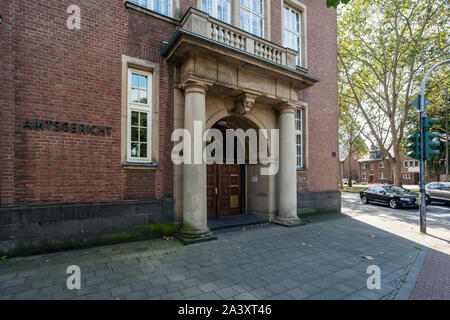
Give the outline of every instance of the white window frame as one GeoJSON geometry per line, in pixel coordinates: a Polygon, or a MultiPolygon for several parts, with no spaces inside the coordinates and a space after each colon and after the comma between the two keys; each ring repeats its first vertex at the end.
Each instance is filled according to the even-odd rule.
{"type": "Polygon", "coordinates": [[[408,180],[412,179],[412,175],[408,173],[404,173],[403,175],[403,179],[408,180]]]}
{"type": "Polygon", "coordinates": [[[406,159],[403,163],[403,167],[406,168],[408,168],[408,162],[406,159]]]}
{"type": "Polygon", "coordinates": [[[388,177],[386,177],[386,173],[379,173],[379,178],[380,180],[384,180],[388,177]]]}
{"type": "Polygon", "coordinates": [[[231,23],[231,4],[232,6],[231,0],[200,0],[201,10],[207,13],[213,17],[219,20],[229,24],[231,23]],[[219,14],[218,6],[219,8],[219,3],[223,3],[224,2],[228,3],[228,10],[227,15],[228,19],[227,20],[223,20],[219,18],[219,14]],[[210,8],[204,8],[204,2],[210,2],[212,6],[211,10],[208,9],[210,8]]]}
{"type": "Polygon", "coordinates": [[[264,38],[264,34],[265,30],[264,31],[265,21],[265,1],[263,0],[259,0],[257,1],[261,1],[262,7],[262,13],[259,13],[253,10],[253,0],[250,0],[250,7],[245,6],[247,5],[242,4],[242,0],[238,0],[240,1],[240,9],[239,13],[240,21],[240,28],[243,30],[253,34],[259,37],[264,38]],[[246,30],[243,26],[241,16],[242,11],[244,11],[249,14],[250,14],[250,30],[246,30]],[[254,33],[252,20],[253,22],[253,16],[255,16],[259,18],[261,18],[261,34],[258,34],[254,33]]]}
{"type": "Polygon", "coordinates": [[[297,169],[304,169],[304,146],[305,142],[304,135],[304,110],[300,108],[298,108],[295,112],[295,134],[296,156],[296,165],[297,169]],[[301,145],[300,146],[300,155],[298,154],[298,150],[297,137],[300,136],[301,145]],[[300,128],[298,128],[297,124],[300,124],[300,128]],[[299,164],[300,161],[300,166],[299,164]]]}
{"type": "Polygon", "coordinates": [[[367,177],[366,173],[362,173],[362,178],[363,180],[367,179],[367,177]]]}
{"type": "Polygon", "coordinates": [[[367,163],[362,163],[361,165],[361,169],[364,170],[368,169],[367,168],[367,163]]]}
{"type": "Polygon", "coordinates": [[[303,16],[302,11],[300,11],[294,8],[288,4],[283,4],[282,9],[282,36],[283,46],[287,48],[287,44],[283,41],[285,41],[285,33],[289,33],[292,34],[299,39],[298,49],[296,58],[296,62],[297,66],[302,66],[303,44],[303,38],[302,34],[303,28],[303,20],[302,22],[303,16]],[[286,26],[285,25],[285,8],[289,10],[292,13],[298,14],[299,19],[298,23],[299,27],[299,31],[298,32],[290,29],[286,26]]]}
{"type": "Polygon", "coordinates": [[[142,7],[156,12],[163,15],[167,16],[172,17],[173,4],[173,0],[130,0],[130,2],[137,5],[142,7]],[[168,3],[168,14],[162,13],[163,12],[156,11],[156,3],[158,3],[159,2],[163,3],[166,2],[168,3]]]}
{"type": "Polygon", "coordinates": [[[378,164],[378,168],[384,168],[384,163],[383,162],[379,162],[378,164]]]}
{"type": "Polygon", "coordinates": [[[152,160],[152,92],[152,73],[139,70],[131,68],[128,68],[128,72],[127,95],[127,161],[131,162],[135,162],[150,163],[152,160]],[[147,157],[131,157],[131,115],[132,111],[144,113],[147,113],[147,157]],[[147,76],[147,93],[148,95],[146,104],[139,103],[131,101],[131,97],[132,75],[133,73],[141,75],[147,76]]]}

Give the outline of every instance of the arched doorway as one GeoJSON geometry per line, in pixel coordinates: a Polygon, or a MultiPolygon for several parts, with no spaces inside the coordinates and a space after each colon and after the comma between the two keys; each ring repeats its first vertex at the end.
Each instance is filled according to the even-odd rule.
{"type": "MultiPolygon", "coordinates": [[[[235,137],[234,146],[234,163],[230,164],[226,163],[220,164],[215,163],[207,165],[207,214],[208,218],[212,218],[230,215],[234,215],[246,213],[247,209],[246,202],[246,164],[248,160],[248,145],[249,141],[247,138],[243,147],[235,137]],[[241,163],[237,163],[237,148],[245,148],[245,164],[241,163]]],[[[242,129],[244,132],[251,128],[257,130],[258,128],[253,122],[246,118],[241,116],[227,116],[216,122],[211,128],[221,131],[223,138],[223,155],[226,156],[226,142],[225,135],[227,129],[242,129]]]]}

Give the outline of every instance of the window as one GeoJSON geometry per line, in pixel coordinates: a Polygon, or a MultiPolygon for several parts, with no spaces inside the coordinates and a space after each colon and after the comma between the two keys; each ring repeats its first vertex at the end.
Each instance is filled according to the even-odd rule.
{"type": "Polygon", "coordinates": [[[263,38],[264,30],[264,15],[263,0],[240,0],[241,5],[240,8],[240,24],[242,29],[255,35],[263,38]]]}
{"type": "Polygon", "coordinates": [[[374,163],[370,164],[370,170],[373,171],[374,169],[374,164],[372,164],[374,163]]]}
{"type": "Polygon", "coordinates": [[[403,179],[412,179],[411,174],[403,174],[403,179]]]}
{"type": "Polygon", "coordinates": [[[378,164],[378,168],[384,168],[384,166],[383,162],[379,162],[378,164]]]}
{"type": "Polygon", "coordinates": [[[207,13],[217,19],[227,23],[230,23],[230,18],[231,14],[230,7],[231,9],[230,1],[228,0],[202,0],[201,5],[201,10],[207,13]]]}
{"type": "Polygon", "coordinates": [[[365,179],[367,178],[366,173],[362,173],[362,179],[366,180],[365,179]]]}
{"type": "Polygon", "coordinates": [[[403,166],[404,168],[408,168],[408,161],[404,161],[403,166]]]}
{"type": "Polygon", "coordinates": [[[413,163],[415,163],[413,161],[409,161],[409,167],[413,167],[413,163]]]}
{"type": "Polygon", "coordinates": [[[285,6],[283,8],[283,46],[293,49],[297,52],[296,64],[300,66],[301,64],[302,33],[301,26],[301,14],[297,11],[289,7],[285,6]]]}
{"type": "Polygon", "coordinates": [[[127,118],[127,160],[133,162],[151,162],[151,90],[152,74],[131,69],[128,70],[128,95],[127,118]]]}
{"type": "Polygon", "coordinates": [[[145,8],[159,13],[170,17],[172,16],[172,0],[131,0],[131,3],[133,3],[140,6],[145,8]]]}
{"type": "Polygon", "coordinates": [[[296,111],[295,120],[295,124],[296,146],[296,162],[297,168],[304,168],[304,160],[303,153],[304,149],[303,147],[304,143],[303,126],[303,111],[302,109],[298,109],[296,111]]]}
{"type": "Polygon", "coordinates": [[[386,173],[380,173],[379,175],[379,179],[386,179],[386,173]]]}
{"type": "Polygon", "coordinates": [[[367,169],[367,164],[366,163],[362,163],[361,167],[363,170],[367,169]]]}
{"type": "Polygon", "coordinates": [[[419,165],[419,161],[416,160],[414,164],[415,167],[418,167],[419,165]]]}

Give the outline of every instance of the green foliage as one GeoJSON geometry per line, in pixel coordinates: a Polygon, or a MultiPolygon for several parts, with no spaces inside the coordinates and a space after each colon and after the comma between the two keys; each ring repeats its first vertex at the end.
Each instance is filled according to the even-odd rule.
{"type": "Polygon", "coordinates": [[[448,36],[449,32],[448,15],[448,0],[374,0],[370,1],[354,0],[348,5],[338,8],[339,17],[338,22],[339,94],[343,96],[347,102],[357,106],[359,115],[367,126],[363,134],[376,145],[390,161],[394,169],[394,183],[398,184],[401,177],[399,156],[406,150],[407,136],[412,133],[417,125],[417,113],[415,108],[411,106],[412,97],[416,95],[420,84],[427,70],[436,63],[448,57],[448,36]]]}
{"type": "Polygon", "coordinates": [[[6,256],[2,256],[0,259],[1,262],[6,262],[8,259],[8,257],[6,256]]]}
{"type": "Polygon", "coordinates": [[[337,7],[340,3],[345,4],[349,3],[351,1],[349,0],[326,0],[326,4],[327,8],[328,8],[332,7],[337,8],[337,7]]]}

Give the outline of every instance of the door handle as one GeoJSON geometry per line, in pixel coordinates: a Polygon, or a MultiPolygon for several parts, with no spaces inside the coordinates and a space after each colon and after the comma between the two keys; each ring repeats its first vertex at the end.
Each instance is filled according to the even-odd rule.
{"type": "Polygon", "coordinates": [[[216,196],[218,194],[218,190],[216,186],[215,191],[216,196]]]}

